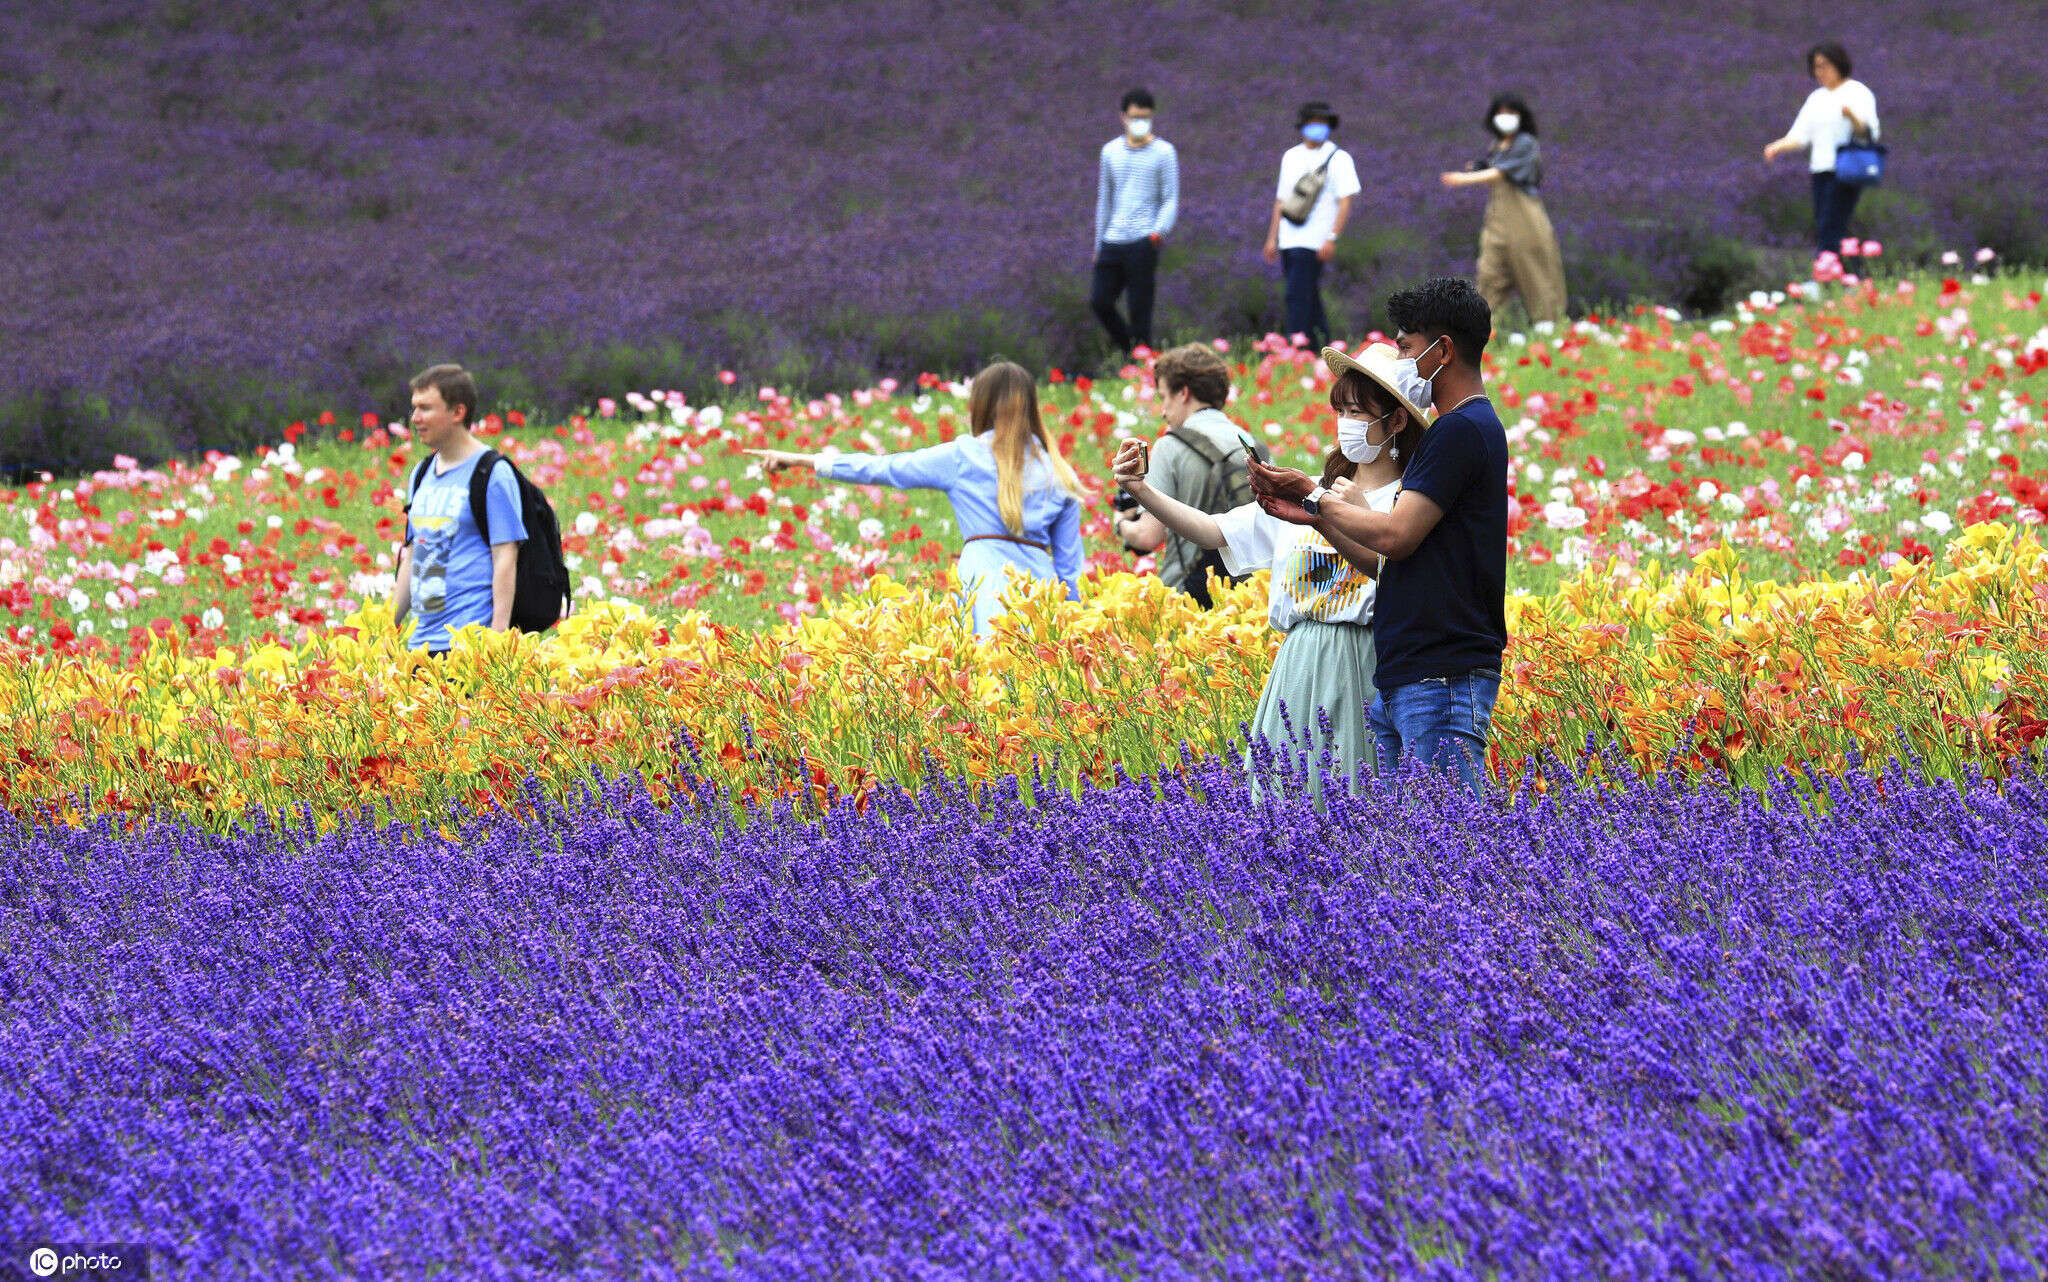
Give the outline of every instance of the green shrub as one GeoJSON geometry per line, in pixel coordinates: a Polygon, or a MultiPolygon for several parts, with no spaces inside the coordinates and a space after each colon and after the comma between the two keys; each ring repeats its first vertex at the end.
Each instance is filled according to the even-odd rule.
{"type": "Polygon", "coordinates": [[[1696,244],[1681,270],[1679,282],[1679,306],[1693,315],[1723,311],[1738,297],[1749,292],[1758,277],[1759,257],[1746,243],[1729,237],[1707,235],[1696,244]]]}
{"type": "Polygon", "coordinates": [[[1964,252],[1985,245],[1995,250],[2005,264],[2048,264],[2048,200],[2039,192],[2002,187],[1997,189],[1973,189],[1956,194],[1957,209],[1974,235],[1975,244],[1953,247],[1964,252]]]}
{"type": "Polygon", "coordinates": [[[104,468],[115,454],[127,454],[151,463],[169,456],[176,446],[160,422],[138,411],[118,411],[102,396],[70,389],[48,389],[0,403],[0,476],[18,480],[45,471],[62,476],[104,468]]]}

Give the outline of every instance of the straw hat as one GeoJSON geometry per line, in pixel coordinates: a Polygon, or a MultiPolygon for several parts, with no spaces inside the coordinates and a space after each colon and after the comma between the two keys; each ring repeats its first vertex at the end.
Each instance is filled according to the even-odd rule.
{"type": "Polygon", "coordinates": [[[1340,377],[1348,371],[1356,371],[1386,390],[1398,405],[1404,405],[1414,413],[1420,422],[1427,424],[1433,413],[1428,403],[1418,404],[1403,391],[1397,377],[1399,358],[1397,349],[1391,343],[1377,342],[1362,349],[1354,356],[1333,346],[1323,348],[1321,354],[1327,367],[1334,376],[1340,377]]]}

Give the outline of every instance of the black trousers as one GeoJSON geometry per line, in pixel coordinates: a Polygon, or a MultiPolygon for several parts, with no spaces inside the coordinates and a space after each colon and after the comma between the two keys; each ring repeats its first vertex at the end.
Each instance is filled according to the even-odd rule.
{"type": "Polygon", "coordinates": [[[1811,174],[1817,247],[1818,251],[1834,253],[1842,257],[1845,268],[1858,272],[1862,264],[1861,256],[1841,255],[1842,241],[1849,235],[1849,223],[1862,192],[1862,187],[1841,181],[1833,172],[1822,171],[1811,174]]]}
{"type": "Polygon", "coordinates": [[[1148,238],[1121,244],[1104,242],[1099,246],[1094,266],[1090,307],[1113,341],[1126,354],[1138,345],[1152,346],[1152,318],[1158,248],[1148,238]],[[1128,293],[1129,323],[1116,309],[1119,296],[1128,293]]]}
{"type": "Polygon", "coordinates": [[[1194,600],[1201,609],[1208,610],[1214,607],[1209,585],[1212,573],[1216,582],[1230,584],[1240,581],[1230,576],[1221,559],[1220,550],[1210,549],[1204,551],[1192,565],[1185,580],[1179,585],[1179,589],[1194,600]]]}
{"type": "Polygon", "coordinates": [[[1329,342],[1330,335],[1327,316],[1320,293],[1320,280],[1323,264],[1315,249],[1293,248],[1280,251],[1285,281],[1285,321],[1287,334],[1301,333],[1307,336],[1310,349],[1318,351],[1329,342]]]}

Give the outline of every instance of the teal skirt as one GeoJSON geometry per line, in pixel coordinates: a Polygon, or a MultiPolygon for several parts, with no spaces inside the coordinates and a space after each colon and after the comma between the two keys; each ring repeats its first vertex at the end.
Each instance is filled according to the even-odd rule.
{"type": "Polygon", "coordinates": [[[1375,742],[1366,711],[1373,694],[1376,653],[1369,625],[1325,623],[1303,620],[1289,630],[1278,651],[1252,722],[1248,760],[1255,794],[1267,786],[1283,793],[1321,797],[1320,774],[1325,771],[1357,787],[1374,762],[1375,742]]]}

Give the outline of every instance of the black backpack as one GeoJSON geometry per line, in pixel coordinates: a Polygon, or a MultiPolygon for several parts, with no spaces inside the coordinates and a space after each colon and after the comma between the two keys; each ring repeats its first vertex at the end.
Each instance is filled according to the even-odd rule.
{"type": "MultiPolygon", "coordinates": [[[[1272,461],[1267,447],[1240,433],[1238,445],[1226,451],[1219,448],[1206,434],[1184,427],[1174,428],[1167,434],[1200,457],[1210,470],[1198,494],[1183,499],[1201,511],[1212,514],[1225,512],[1253,501],[1245,455],[1256,457],[1265,464],[1272,461]]],[[[1205,610],[1213,605],[1207,589],[1207,579],[1210,574],[1234,586],[1250,576],[1231,576],[1225,571],[1219,550],[1204,550],[1197,559],[1184,590],[1205,610]]]]}
{"type": "MultiPolygon", "coordinates": [[[[560,532],[555,512],[544,492],[510,461],[493,449],[486,449],[479,459],[470,480],[470,502],[473,519],[487,547],[490,543],[487,504],[488,487],[495,464],[503,459],[512,470],[519,489],[522,518],[528,536],[519,546],[515,592],[510,618],[511,627],[527,632],[543,632],[569,613],[571,602],[569,576],[562,550],[560,532]]],[[[435,456],[430,453],[415,469],[406,501],[407,512],[435,456]]]]}

